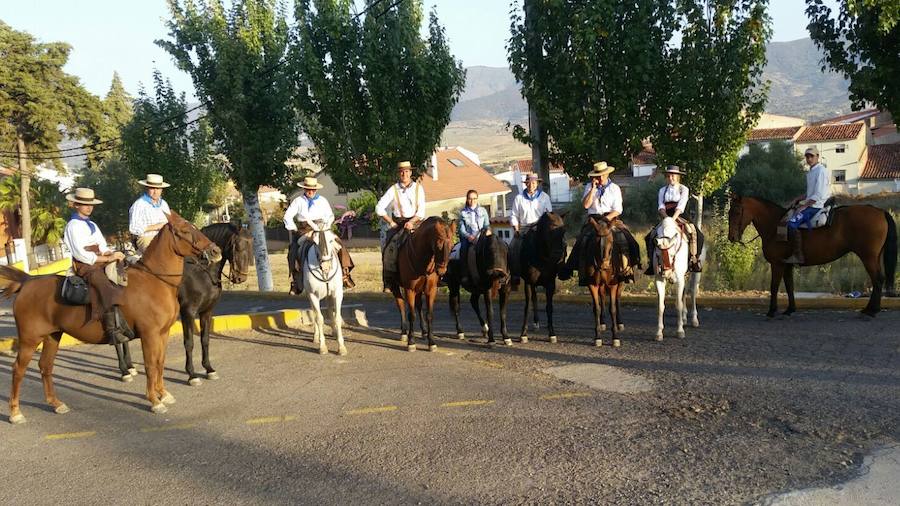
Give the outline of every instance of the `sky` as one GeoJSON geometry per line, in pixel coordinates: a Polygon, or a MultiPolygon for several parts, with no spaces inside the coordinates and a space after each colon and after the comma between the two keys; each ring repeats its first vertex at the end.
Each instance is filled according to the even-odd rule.
{"type": "MultiPolygon", "coordinates": [[[[17,30],[27,31],[43,42],[64,41],[74,46],[66,70],[79,78],[90,92],[102,96],[108,91],[114,70],[119,73],[127,90],[133,95],[137,94],[140,84],[150,87],[153,68],[157,68],[171,80],[176,91],[185,92],[193,100],[193,87],[189,76],[176,68],[170,56],[154,44],[154,40],[166,38],[167,32],[163,20],[169,16],[165,0],[30,0],[23,2],[0,0],[0,19],[17,30]]],[[[452,52],[467,66],[507,66],[505,46],[509,31],[510,0],[423,0],[426,9],[436,6],[440,22],[445,26],[452,52]]],[[[788,41],[807,37],[804,0],[770,0],[770,14],[773,20],[773,41],[788,41]]]]}

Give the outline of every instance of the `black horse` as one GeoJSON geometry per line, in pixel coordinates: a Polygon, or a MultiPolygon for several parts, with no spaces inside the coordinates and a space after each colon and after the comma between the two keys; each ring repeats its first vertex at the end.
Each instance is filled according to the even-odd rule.
{"type": "Polygon", "coordinates": [[[494,343],[493,312],[492,300],[499,295],[501,334],[506,345],[511,345],[512,341],[508,336],[506,322],[506,311],[510,286],[510,278],[508,266],[508,248],[505,242],[495,234],[485,232],[469,248],[475,248],[477,275],[477,282],[473,282],[471,275],[468,284],[462,286],[461,279],[468,260],[462,258],[449,261],[447,280],[450,294],[449,303],[456,322],[457,335],[461,340],[465,337],[459,323],[460,301],[460,290],[461,286],[470,292],[470,302],[478,318],[483,337],[487,338],[488,343],[494,343]],[[486,308],[486,320],[482,317],[478,299],[484,297],[486,308]]]}
{"type": "MultiPolygon", "coordinates": [[[[201,330],[202,364],[206,371],[207,379],[218,379],[218,375],[211,365],[209,357],[209,334],[213,309],[220,299],[222,291],[222,283],[221,279],[226,261],[230,264],[228,279],[237,285],[246,281],[249,267],[252,259],[252,238],[248,231],[233,223],[220,223],[206,226],[200,231],[221,249],[223,257],[220,261],[208,264],[198,258],[186,257],[183,278],[178,290],[178,297],[186,358],[186,371],[189,376],[189,384],[195,386],[201,384],[201,378],[195,371],[192,359],[194,340],[194,321],[199,317],[201,330]]],[[[130,381],[136,373],[132,362],[128,343],[115,345],[123,381],[130,381]]]]}
{"type": "Polygon", "coordinates": [[[529,307],[534,306],[533,320],[535,329],[540,326],[537,311],[537,286],[543,286],[545,292],[548,336],[551,343],[558,341],[553,324],[553,297],[555,293],[557,276],[566,258],[565,225],[562,214],[548,212],[543,215],[532,228],[522,238],[518,262],[514,262],[512,274],[520,277],[524,285],[525,307],[520,341],[524,343],[528,341],[527,326],[529,307]]]}

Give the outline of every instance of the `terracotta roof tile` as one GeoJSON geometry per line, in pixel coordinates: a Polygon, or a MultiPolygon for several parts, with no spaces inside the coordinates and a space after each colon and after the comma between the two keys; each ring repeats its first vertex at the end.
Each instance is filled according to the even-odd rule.
{"type": "Polygon", "coordinates": [[[817,126],[829,124],[844,124],[856,122],[878,115],[881,112],[876,108],[853,112],[851,113],[835,117],[817,121],[812,123],[812,125],[817,126]]]}
{"type": "MultiPolygon", "coordinates": [[[[530,173],[533,169],[533,159],[521,159],[516,161],[517,167],[522,174],[530,173]]],[[[550,173],[560,173],[564,172],[563,166],[556,164],[551,164],[550,169],[550,173]]]]}
{"type": "Polygon", "coordinates": [[[435,151],[438,167],[438,178],[436,182],[427,172],[422,175],[421,182],[424,188],[427,202],[431,202],[459,198],[461,205],[464,201],[466,192],[472,188],[481,194],[498,193],[505,193],[510,190],[505,183],[495,178],[491,174],[454,148],[435,151]],[[450,162],[451,158],[460,161],[462,165],[458,166],[450,162]]]}
{"type": "Polygon", "coordinates": [[[855,139],[865,127],[865,123],[854,123],[850,124],[834,124],[806,127],[796,140],[797,143],[805,143],[821,141],[831,141],[855,139]]]}
{"type": "Polygon", "coordinates": [[[639,153],[631,158],[634,165],[652,165],[656,163],[656,154],[654,149],[650,146],[645,146],[643,150],[639,153]]]}
{"type": "Polygon", "coordinates": [[[755,129],[751,131],[748,137],[748,142],[758,141],[779,140],[788,140],[793,139],[801,127],[799,126],[795,126],[793,127],[755,129]]]}
{"type": "Polygon", "coordinates": [[[868,147],[868,156],[866,164],[860,176],[860,179],[889,179],[900,178],[900,144],[886,144],[882,145],[874,145],[868,147]]]}

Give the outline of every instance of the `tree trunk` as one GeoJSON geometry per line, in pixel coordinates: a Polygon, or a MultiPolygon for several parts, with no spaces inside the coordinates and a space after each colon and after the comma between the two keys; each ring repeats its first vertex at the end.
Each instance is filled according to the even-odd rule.
{"type": "MultiPolygon", "coordinates": [[[[532,140],[532,152],[533,170],[543,181],[543,189],[549,196],[551,193],[549,166],[547,155],[549,150],[546,133],[542,127],[537,111],[529,103],[529,130],[532,140]]],[[[543,53],[542,43],[538,34],[534,29],[534,21],[535,17],[533,0],[526,0],[524,5],[526,33],[526,56],[530,61],[529,65],[536,68],[540,63],[543,53]]]]}
{"type": "Polygon", "coordinates": [[[703,211],[703,200],[704,198],[702,193],[696,196],[697,202],[697,214],[695,222],[695,227],[699,230],[702,225],[703,211]]]}
{"type": "Polygon", "coordinates": [[[32,233],[29,196],[31,179],[27,167],[27,152],[24,140],[21,136],[17,136],[17,149],[19,168],[21,178],[20,189],[20,198],[21,230],[26,252],[25,267],[26,272],[35,266],[36,263],[32,247],[31,238],[32,233]]]}
{"type": "Polygon", "coordinates": [[[269,263],[265,233],[265,229],[262,217],[262,214],[256,189],[242,192],[243,200],[249,223],[249,230],[253,239],[253,244],[255,264],[258,281],[258,286],[260,291],[273,291],[274,287],[272,275],[269,263]]]}

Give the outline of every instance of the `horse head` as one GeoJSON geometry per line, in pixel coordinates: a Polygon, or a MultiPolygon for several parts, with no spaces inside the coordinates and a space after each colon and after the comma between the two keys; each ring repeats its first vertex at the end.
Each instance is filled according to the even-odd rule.
{"type": "Polygon", "coordinates": [[[551,212],[546,212],[538,221],[536,225],[537,239],[536,243],[539,258],[541,262],[547,262],[546,268],[552,265],[561,264],[565,259],[566,250],[565,235],[565,224],[562,215],[551,212]]]}
{"type": "Polygon", "coordinates": [[[734,194],[730,194],[730,206],[728,214],[728,239],[732,242],[739,242],[743,236],[745,230],[752,220],[751,214],[744,211],[744,200],[741,196],[734,194]]]}
{"type": "Polygon", "coordinates": [[[253,244],[252,237],[247,229],[240,228],[238,233],[232,236],[231,241],[229,256],[230,267],[229,278],[232,283],[237,284],[243,283],[247,280],[250,266],[253,258],[253,244]]]}
{"type": "Polygon", "coordinates": [[[201,258],[209,263],[218,262],[222,257],[222,253],[219,247],[211,241],[198,229],[192,224],[173,211],[168,216],[168,224],[163,228],[168,228],[172,234],[174,242],[173,247],[175,254],[181,257],[194,256],[201,258]]]}
{"type": "Polygon", "coordinates": [[[657,247],[661,250],[667,250],[675,246],[681,237],[681,232],[675,220],[671,217],[667,217],[662,220],[657,229],[657,234],[656,241],[657,247]]]}
{"type": "Polygon", "coordinates": [[[450,254],[454,244],[453,238],[456,230],[456,223],[449,224],[444,220],[440,218],[434,218],[434,236],[432,240],[432,249],[434,257],[436,271],[439,276],[443,276],[446,272],[450,258],[450,254]]]}
{"type": "Polygon", "coordinates": [[[590,217],[588,221],[592,226],[595,232],[594,243],[594,251],[598,261],[601,261],[607,257],[612,255],[612,246],[613,242],[611,225],[606,221],[602,219],[597,219],[590,217]]]}
{"type": "Polygon", "coordinates": [[[508,245],[488,228],[479,238],[475,246],[477,253],[479,268],[489,279],[498,278],[501,282],[505,282],[509,278],[508,257],[508,245]]]}

